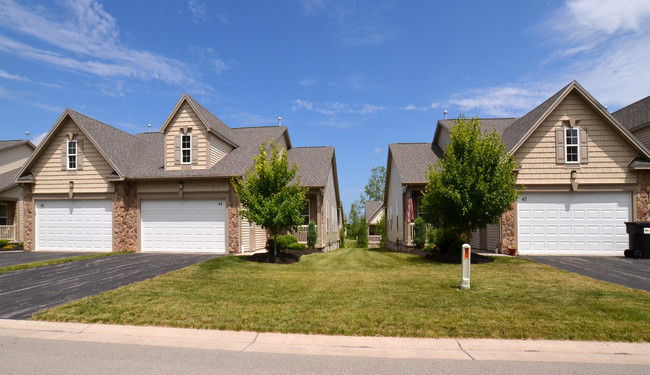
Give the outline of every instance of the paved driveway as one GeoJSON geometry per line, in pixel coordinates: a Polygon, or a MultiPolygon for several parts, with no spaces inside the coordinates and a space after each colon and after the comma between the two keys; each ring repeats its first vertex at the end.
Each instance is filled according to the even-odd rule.
{"type": "Polygon", "coordinates": [[[90,252],[53,252],[41,251],[37,252],[17,250],[18,251],[0,251],[0,267],[47,260],[72,257],[84,255],[95,254],[90,252]]]}
{"type": "Polygon", "coordinates": [[[5,273],[0,274],[0,318],[11,319],[25,319],[42,310],[85,297],[147,279],[219,256],[215,254],[147,254],[138,253],[119,255],[79,261],[69,263],[5,273]]]}
{"type": "Polygon", "coordinates": [[[529,256],[525,258],[560,269],[576,273],[600,280],[650,292],[650,259],[634,259],[622,257],[572,256],[529,256]]]}

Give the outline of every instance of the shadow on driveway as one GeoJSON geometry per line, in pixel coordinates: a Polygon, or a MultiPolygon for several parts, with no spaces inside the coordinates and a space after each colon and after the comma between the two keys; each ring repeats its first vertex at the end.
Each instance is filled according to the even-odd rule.
{"type": "Polygon", "coordinates": [[[0,319],[26,319],[38,312],[55,306],[150,278],[208,260],[223,255],[215,254],[150,254],[134,253],[77,261],[69,263],[11,272],[0,274],[0,319]]]}
{"type": "Polygon", "coordinates": [[[622,257],[578,256],[524,256],[524,258],[560,269],[590,277],[595,279],[625,286],[631,288],[644,290],[650,292],[650,259],[634,259],[622,257]]]}

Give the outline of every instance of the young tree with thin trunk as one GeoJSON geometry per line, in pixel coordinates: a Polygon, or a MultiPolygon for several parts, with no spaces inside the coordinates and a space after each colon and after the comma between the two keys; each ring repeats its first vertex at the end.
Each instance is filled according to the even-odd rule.
{"type": "Polygon", "coordinates": [[[244,209],[239,211],[240,215],[253,222],[270,231],[274,239],[273,257],[277,255],[277,235],[283,230],[294,229],[303,223],[302,210],[305,203],[305,197],[307,189],[300,186],[300,177],[292,184],[290,184],[298,171],[297,163],[289,167],[287,151],[277,142],[270,138],[269,144],[262,143],[259,149],[259,154],[254,157],[254,168],[246,172],[245,179],[233,178],[231,182],[241,202],[244,209]]]}

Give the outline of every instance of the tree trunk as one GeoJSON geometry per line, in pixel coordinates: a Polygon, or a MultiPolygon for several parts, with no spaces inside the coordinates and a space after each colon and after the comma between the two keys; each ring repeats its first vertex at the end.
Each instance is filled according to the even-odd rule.
{"type": "Polygon", "coordinates": [[[275,258],[277,255],[277,233],[274,233],[274,242],[273,257],[275,258]]]}

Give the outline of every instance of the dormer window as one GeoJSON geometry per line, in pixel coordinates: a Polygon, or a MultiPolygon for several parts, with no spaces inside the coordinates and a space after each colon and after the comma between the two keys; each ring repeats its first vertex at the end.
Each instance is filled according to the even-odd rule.
{"type": "Polygon", "coordinates": [[[192,162],[192,143],[191,134],[182,134],[181,139],[181,164],[191,164],[192,162]]]}
{"type": "Polygon", "coordinates": [[[565,163],[579,163],[579,132],[578,128],[565,128],[565,163]]]}
{"type": "Polygon", "coordinates": [[[70,170],[76,170],[77,168],[77,140],[68,140],[67,143],[67,169],[70,170]]]}

